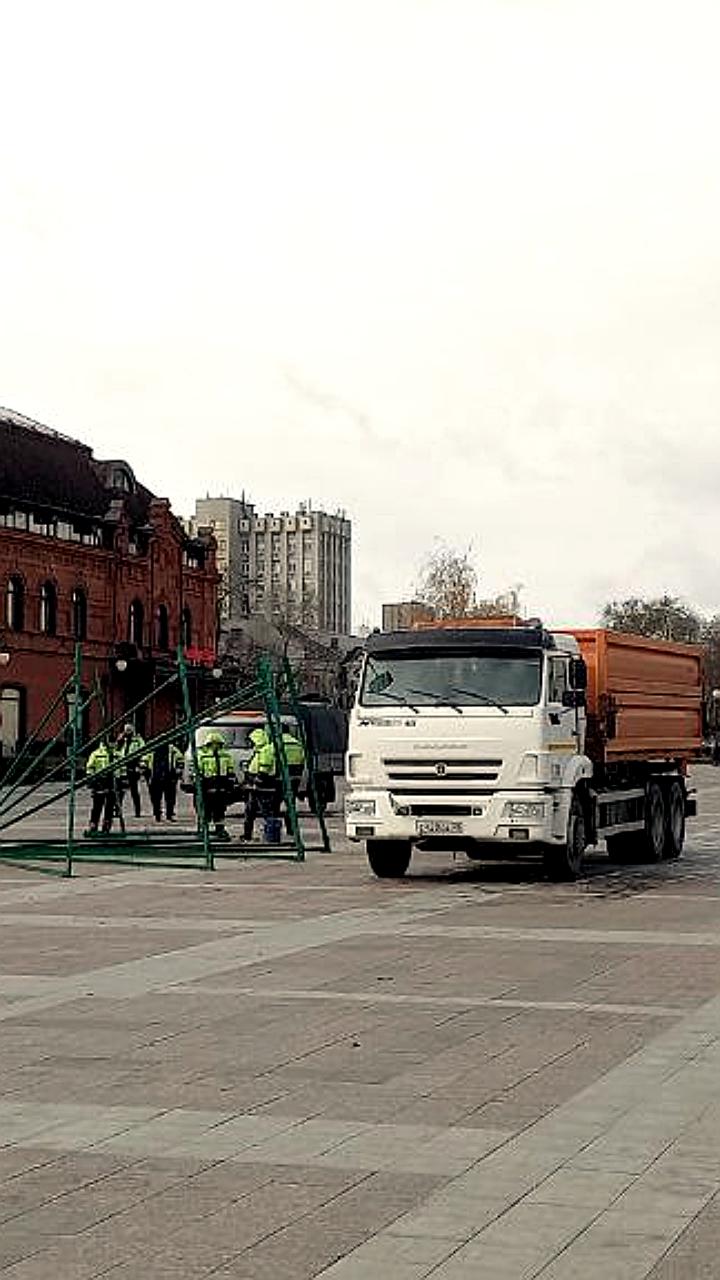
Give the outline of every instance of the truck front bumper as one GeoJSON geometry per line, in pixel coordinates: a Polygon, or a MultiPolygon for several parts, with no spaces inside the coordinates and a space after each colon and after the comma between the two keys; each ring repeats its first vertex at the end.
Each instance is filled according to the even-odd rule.
{"type": "Polygon", "coordinates": [[[383,791],[357,791],[347,796],[345,814],[347,836],[351,841],[378,840],[403,840],[429,847],[446,847],[450,844],[497,843],[507,844],[560,843],[565,837],[566,815],[562,792],[534,791],[500,791],[488,796],[449,799],[437,794],[409,799],[383,791]]]}

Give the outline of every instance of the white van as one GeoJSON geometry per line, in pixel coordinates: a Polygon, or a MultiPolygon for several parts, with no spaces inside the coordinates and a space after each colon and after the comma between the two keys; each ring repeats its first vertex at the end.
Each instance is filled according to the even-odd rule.
{"type": "MultiPolygon", "coordinates": [[[[237,792],[233,796],[231,803],[235,803],[242,798],[242,786],[246,769],[253,750],[250,735],[254,730],[267,728],[266,717],[262,711],[254,710],[225,712],[198,727],[195,732],[195,743],[196,749],[202,746],[212,732],[221,732],[232,758],[238,782],[237,792]]],[[[193,791],[192,752],[189,745],[185,757],[182,790],[193,791]]],[[[281,720],[283,730],[299,737],[299,728],[296,718],[290,715],[282,715],[281,720]]],[[[305,791],[305,776],[299,790],[305,791]]]]}

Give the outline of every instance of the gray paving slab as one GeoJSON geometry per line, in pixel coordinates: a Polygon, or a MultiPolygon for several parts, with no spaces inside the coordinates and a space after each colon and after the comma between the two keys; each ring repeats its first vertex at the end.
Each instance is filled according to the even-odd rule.
{"type": "Polygon", "coordinates": [[[588,880],[575,886],[548,886],[530,866],[484,868],[436,855],[420,858],[402,885],[372,881],[360,854],[339,842],[336,854],[310,857],[304,866],[220,864],[217,872],[88,868],[71,881],[23,881],[16,869],[0,866],[0,1017],[3,1027],[0,1085],[0,1263],[14,1280],[94,1280],[98,1275],[170,1277],[215,1274],[238,1280],[308,1280],[312,1277],[472,1280],[574,1279],[675,1280],[711,1275],[717,1256],[720,1183],[720,783],[715,770],[697,772],[707,816],[692,827],[687,856],[677,864],[621,870],[593,855],[588,880]]]}

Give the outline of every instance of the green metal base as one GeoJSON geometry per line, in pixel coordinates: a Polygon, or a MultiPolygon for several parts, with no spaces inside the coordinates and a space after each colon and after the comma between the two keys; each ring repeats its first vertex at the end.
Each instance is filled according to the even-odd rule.
{"type": "MultiPolygon", "coordinates": [[[[117,719],[108,720],[99,684],[89,696],[83,692],[81,645],[75,647],[74,667],[35,732],[12,763],[0,786],[0,863],[71,877],[74,863],[102,863],[154,867],[191,867],[211,871],[216,859],[304,861],[305,847],[286,759],[276,677],[267,658],[259,661],[257,680],[202,712],[191,708],[185,652],[180,645],[177,654],[177,671],[117,719]],[[112,764],[88,778],[85,769],[87,752],[173,684],[181,690],[184,719],[123,758],[126,767],[163,746],[189,738],[193,758],[196,818],[200,829],[192,828],[158,831],[154,824],[144,830],[119,830],[80,837],[77,798],[91,783],[96,787],[106,773],[115,783],[112,764]],[[224,712],[259,703],[263,706],[282,781],[283,798],[293,833],[286,843],[270,844],[218,839],[208,828],[195,741],[197,727],[224,712]],[[3,837],[3,833],[63,801],[67,801],[66,833],[48,839],[3,837]],[[70,701],[72,710],[52,740],[34,757],[31,747],[63,702],[70,701]],[[103,729],[82,747],[81,714],[97,699],[103,711],[103,729]],[[36,766],[61,746],[63,757],[40,778],[35,777],[36,766]],[[60,786],[51,796],[41,790],[51,782],[60,786]]],[[[284,671],[293,707],[298,711],[296,686],[288,662],[284,661],[284,671]]],[[[322,813],[317,815],[325,851],[331,848],[322,813]]],[[[317,808],[317,793],[310,763],[310,790],[317,808]]],[[[312,756],[304,743],[309,763],[312,756]]]]}
{"type": "MultiPolygon", "coordinates": [[[[123,836],[119,834],[96,837],[74,847],[69,858],[66,840],[59,838],[45,841],[27,840],[0,842],[0,864],[27,865],[39,870],[38,863],[64,863],[63,871],[49,864],[48,873],[72,875],[72,863],[113,863],[140,866],[191,866],[206,870],[212,870],[212,862],[208,862],[203,841],[197,837],[156,839],[140,836],[123,836]]],[[[305,854],[288,843],[275,845],[239,842],[217,842],[210,839],[211,859],[271,860],[303,862],[305,854]]]]}

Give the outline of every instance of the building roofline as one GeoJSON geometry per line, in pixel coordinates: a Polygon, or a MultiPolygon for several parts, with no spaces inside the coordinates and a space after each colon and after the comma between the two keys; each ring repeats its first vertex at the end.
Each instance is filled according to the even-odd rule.
{"type": "Polygon", "coordinates": [[[67,435],[45,425],[25,415],[6,407],[0,406],[0,420],[47,437],[54,438],[89,451],[89,447],[73,437],[67,435]]]}

